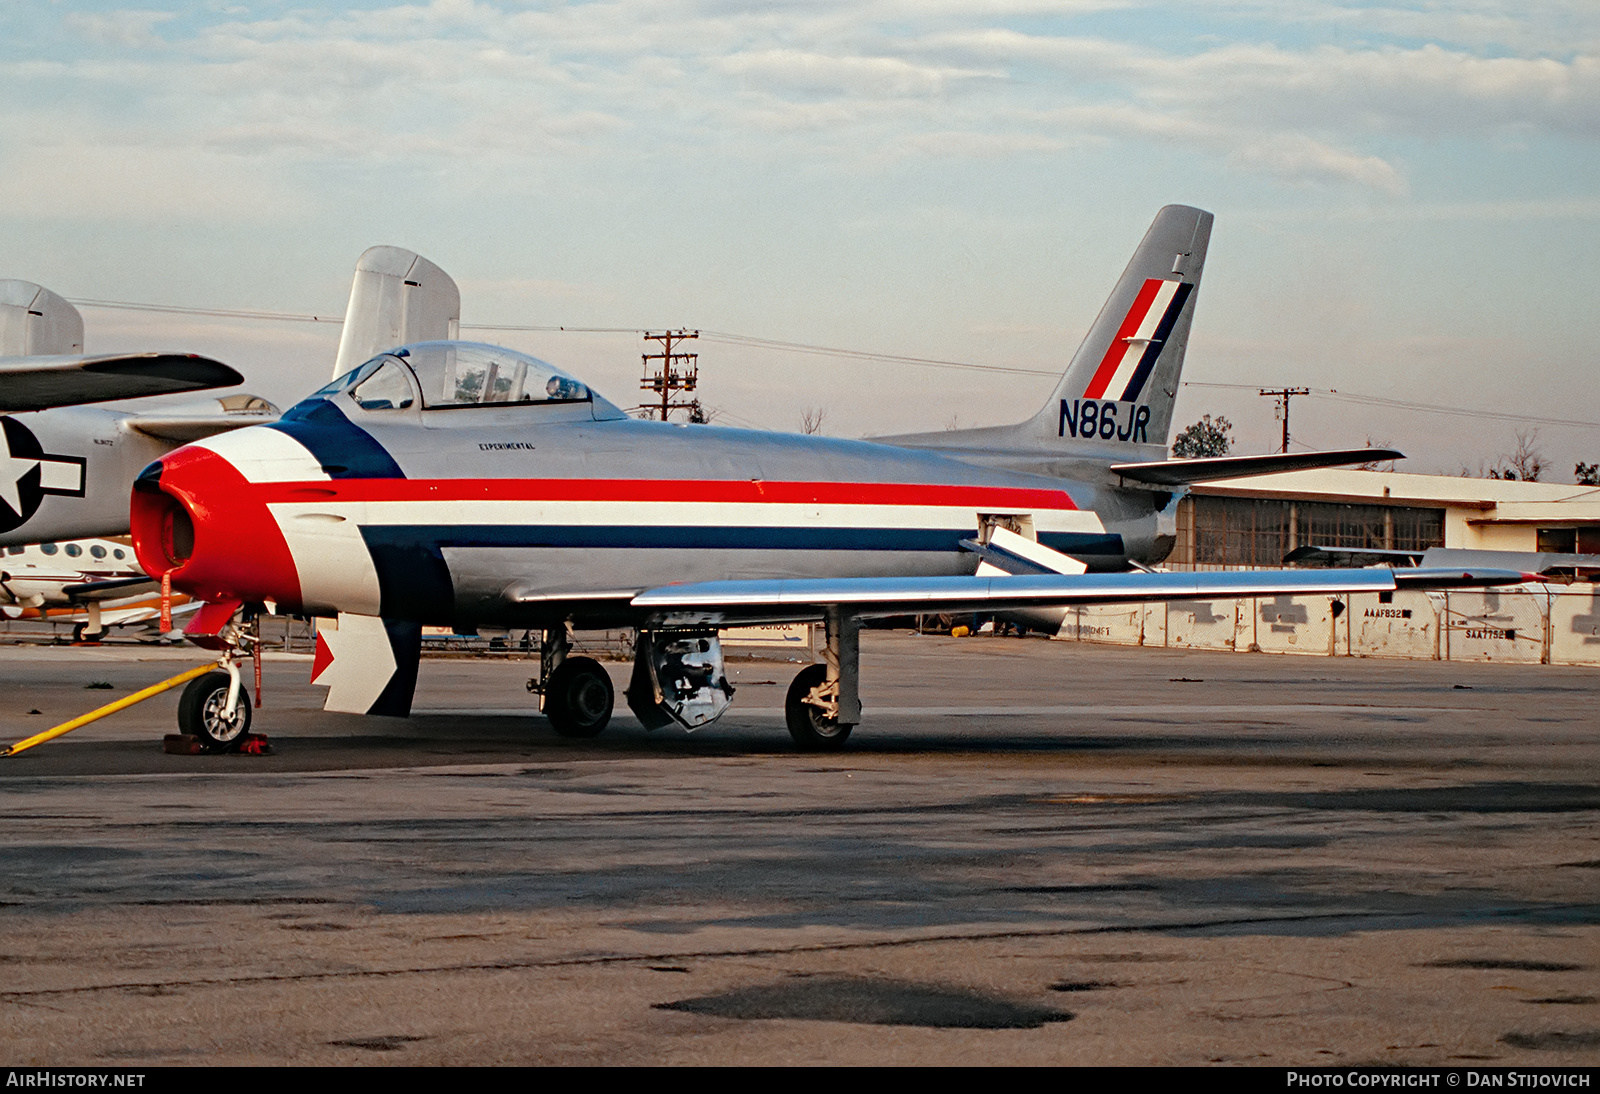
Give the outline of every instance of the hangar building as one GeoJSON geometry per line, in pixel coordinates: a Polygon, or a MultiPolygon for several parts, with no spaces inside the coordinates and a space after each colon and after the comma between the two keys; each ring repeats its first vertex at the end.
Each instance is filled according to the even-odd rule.
{"type": "MultiPolygon", "coordinates": [[[[1176,543],[1165,565],[1180,570],[1279,566],[1297,548],[1316,547],[1358,551],[1421,551],[1431,548],[1600,555],[1600,487],[1418,475],[1384,471],[1318,470],[1198,484],[1177,508],[1176,543]]],[[[1071,609],[1059,634],[1060,639],[1183,648],[1353,656],[1600,665],[1600,584],[1587,580],[1568,583],[1534,583],[1503,589],[1184,602],[1071,609]]]]}

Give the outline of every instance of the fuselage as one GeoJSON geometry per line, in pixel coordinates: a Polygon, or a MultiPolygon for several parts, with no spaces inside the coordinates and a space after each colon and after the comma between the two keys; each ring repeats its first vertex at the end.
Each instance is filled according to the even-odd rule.
{"type": "Polygon", "coordinates": [[[134,493],[133,533],[141,561],[153,575],[170,570],[174,587],[203,599],[272,603],[281,611],[326,614],[345,612],[428,623],[529,626],[565,617],[581,628],[628,622],[627,598],[642,590],[678,582],[729,579],[971,574],[978,559],[962,547],[987,522],[1004,524],[1105,571],[1149,553],[1156,530],[1155,495],[977,465],[931,452],[858,441],[634,420],[599,398],[427,407],[420,398],[362,399],[359,379],[306,400],[273,425],[247,428],[181,448],[148,467],[134,493]]]}

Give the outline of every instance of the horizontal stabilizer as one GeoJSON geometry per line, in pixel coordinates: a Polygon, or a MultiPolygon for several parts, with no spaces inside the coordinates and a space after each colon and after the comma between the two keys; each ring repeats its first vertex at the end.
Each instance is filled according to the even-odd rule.
{"type": "Polygon", "coordinates": [[[1297,548],[1285,555],[1282,560],[1284,564],[1319,563],[1344,566],[1381,564],[1394,565],[1417,565],[1424,554],[1422,550],[1398,550],[1317,545],[1305,545],[1297,548]]]}
{"type": "Polygon", "coordinates": [[[1113,464],[1109,470],[1123,478],[1151,484],[1171,486],[1258,475],[1387,461],[1405,458],[1403,453],[1386,447],[1301,453],[1281,453],[1246,456],[1229,456],[1113,464]]]}
{"type": "Polygon", "coordinates": [[[1518,569],[1539,578],[1571,578],[1600,574],[1600,555],[1544,552],[1527,552],[1438,548],[1430,548],[1422,557],[1418,565],[1424,568],[1495,568],[1518,569]]]}
{"type": "Polygon", "coordinates": [[[1538,575],[1524,571],[1481,567],[1450,568],[1422,566],[1394,571],[1397,588],[1412,589],[1437,589],[1500,586],[1540,580],[1538,575]]]}
{"type": "Polygon", "coordinates": [[[189,354],[144,353],[91,356],[62,355],[0,358],[0,412],[23,412],[127,398],[191,392],[240,384],[244,378],[232,368],[213,359],[189,354]]]}

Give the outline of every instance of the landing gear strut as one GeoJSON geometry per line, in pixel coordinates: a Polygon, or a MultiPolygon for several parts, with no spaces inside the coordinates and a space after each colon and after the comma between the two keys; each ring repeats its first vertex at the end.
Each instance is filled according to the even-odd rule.
{"type": "Polygon", "coordinates": [[[835,606],[826,615],[827,639],[824,663],[807,666],[796,676],[787,693],[785,709],[787,727],[797,746],[804,751],[832,751],[842,748],[861,715],[858,687],[859,677],[859,620],[835,606]]]}
{"type": "Polygon", "coordinates": [[[541,642],[540,675],[537,681],[529,681],[529,690],[540,695],[540,708],[558,735],[571,738],[590,738],[598,735],[608,723],[614,707],[614,689],[608,674],[602,665],[589,657],[568,657],[572,644],[567,625],[563,623],[559,627],[545,628],[541,642]]]}

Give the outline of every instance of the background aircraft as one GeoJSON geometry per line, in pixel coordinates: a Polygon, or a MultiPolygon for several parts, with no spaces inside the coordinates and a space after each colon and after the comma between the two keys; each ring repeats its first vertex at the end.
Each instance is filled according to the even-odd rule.
{"type": "MultiPolygon", "coordinates": [[[[123,540],[87,539],[29,545],[11,545],[0,551],[0,610],[9,618],[33,618],[59,625],[72,625],[74,640],[96,640],[107,627],[140,624],[160,618],[159,582],[151,580],[140,568],[131,544],[123,540]]],[[[198,606],[181,597],[172,610],[180,615],[198,606]]]]}
{"type": "MultiPolygon", "coordinates": [[[[72,404],[190,391],[239,383],[243,378],[225,365],[203,358],[168,353],[84,357],[82,315],[63,297],[29,282],[0,279],[0,410],[32,412],[0,416],[0,608],[12,619],[29,616],[74,626],[74,638],[96,638],[107,627],[147,621],[160,616],[159,583],[142,573],[130,544],[101,539],[128,531],[127,497],[136,473],[162,453],[203,437],[276,420],[279,409],[257,396],[233,393],[198,405],[164,405],[129,411],[72,404]]],[[[407,341],[455,336],[460,296],[453,281],[433,263],[399,247],[373,247],[358,259],[339,356],[363,360],[378,349],[407,341]]],[[[181,615],[194,608],[179,596],[174,610],[181,615]]]]}
{"type": "Polygon", "coordinates": [[[168,353],[84,355],[84,326],[79,312],[62,297],[31,282],[0,279],[0,546],[123,534],[128,531],[126,493],[142,466],[177,446],[214,433],[273,420],[278,410],[257,396],[229,395],[197,408],[163,406],[131,411],[87,406],[83,404],[192,392],[237,385],[243,377],[223,363],[195,355],[168,353]]]}
{"type": "Polygon", "coordinates": [[[194,681],[179,708],[183,729],[222,744],[239,736],[250,721],[233,658],[253,644],[249,621],[261,607],[338,619],[320,628],[313,680],[329,687],[327,709],[404,715],[415,684],[421,625],[541,627],[540,705],[558,732],[581,737],[600,732],[612,715],[613,687],[602,665],[569,653],[568,628],[631,626],[639,631],[628,703],[646,726],[701,726],[721,715],[731,698],[717,639],[719,628],[747,622],[826,621],[827,663],[804,668],[787,693],[787,725],[802,748],[837,748],[860,720],[857,638],[860,618],[913,612],[1005,610],[1077,603],[1391,590],[1402,584],[1517,581],[1521,574],[1389,570],[1160,573],[1147,569],[1171,550],[1176,499],[1186,481],[1400,456],[1389,450],[1172,461],[1163,456],[1213,217],[1198,209],[1170,205],[1159,213],[1044,409],[1015,426],[890,438],[878,443],[634,420],[575,378],[540,360],[499,347],[447,341],[413,343],[373,357],[286,412],[278,422],[204,440],[167,455],[140,474],[132,495],[133,542],[146,569],[205,602],[187,633],[224,651],[224,670],[194,681]]]}
{"type": "MultiPolygon", "coordinates": [[[[128,532],[128,494],[135,476],[153,460],[179,446],[215,434],[276,420],[279,409],[260,397],[237,392],[195,405],[146,405],[138,409],[114,409],[82,405],[238,385],[244,378],[223,363],[194,355],[155,353],[84,356],[84,323],[76,308],[54,292],[26,281],[0,279],[0,546],[118,535],[128,532]]],[[[381,349],[411,341],[455,337],[459,318],[459,292],[450,277],[428,260],[398,247],[369,248],[358,260],[334,375],[341,373],[381,349]]]]}

